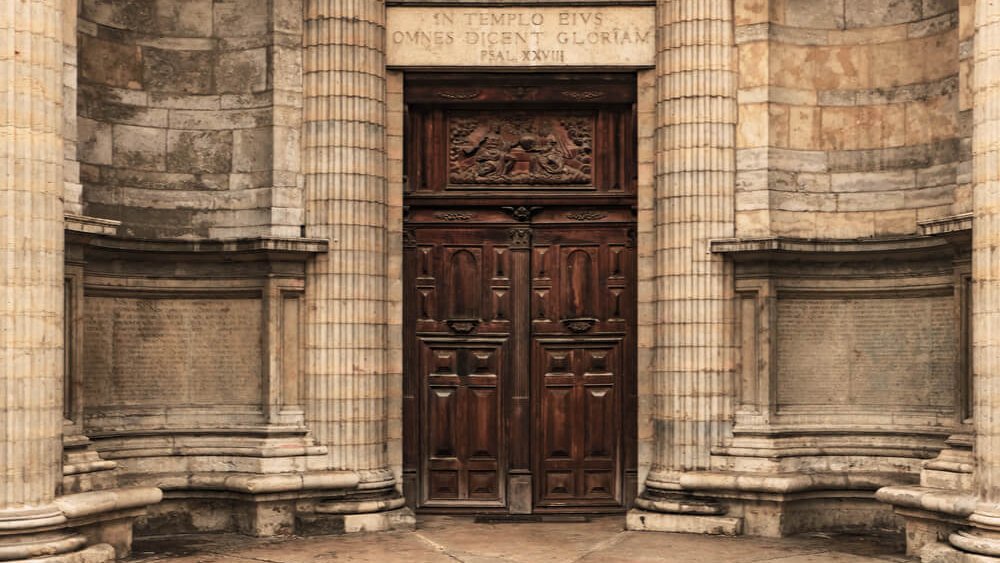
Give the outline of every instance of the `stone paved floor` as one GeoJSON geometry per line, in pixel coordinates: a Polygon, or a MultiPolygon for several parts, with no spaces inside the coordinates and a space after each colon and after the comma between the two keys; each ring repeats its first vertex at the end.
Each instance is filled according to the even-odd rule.
{"type": "Polygon", "coordinates": [[[265,540],[232,535],[198,535],[136,539],[132,563],[152,563],[162,561],[177,563],[340,563],[344,562],[469,563],[672,562],[683,563],[807,563],[828,562],[849,563],[914,561],[901,555],[901,547],[895,539],[813,535],[781,539],[739,538],[623,531],[623,517],[594,518],[591,522],[478,524],[467,518],[438,516],[420,518],[417,532],[405,532],[265,540]]]}

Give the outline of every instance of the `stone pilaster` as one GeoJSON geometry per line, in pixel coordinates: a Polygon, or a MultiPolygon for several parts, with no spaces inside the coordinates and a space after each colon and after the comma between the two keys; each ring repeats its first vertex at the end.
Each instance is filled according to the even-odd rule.
{"type": "Polygon", "coordinates": [[[306,0],[305,7],[304,47],[304,171],[306,183],[306,236],[330,239],[330,253],[318,257],[307,272],[307,419],[318,440],[329,448],[329,461],[333,469],[354,470],[361,475],[360,489],[393,491],[395,483],[387,450],[387,326],[389,281],[387,277],[387,177],[385,87],[385,4],[377,0],[306,0]]]}
{"type": "Polygon", "coordinates": [[[677,478],[683,472],[709,468],[710,449],[728,431],[730,415],[731,373],[731,285],[727,266],[721,258],[708,253],[709,240],[733,236],[734,145],[736,111],[732,3],[726,0],[660,0],[657,5],[656,209],[656,299],[653,425],[655,436],[654,457],[645,492],[636,505],[651,510],[706,513],[703,508],[693,508],[688,502],[664,502],[662,492],[678,489],[677,478]]]}
{"type": "Polygon", "coordinates": [[[971,530],[950,535],[950,542],[961,550],[1000,558],[1000,418],[996,417],[1000,409],[1000,329],[1000,266],[1000,42],[1000,3],[993,0],[978,0],[975,7],[976,31],[974,46],[973,164],[974,168],[972,265],[973,291],[972,305],[974,416],[976,438],[974,450],[976,459],[975,482],[979,504],[969,519],[975,527],[971,530]]]}

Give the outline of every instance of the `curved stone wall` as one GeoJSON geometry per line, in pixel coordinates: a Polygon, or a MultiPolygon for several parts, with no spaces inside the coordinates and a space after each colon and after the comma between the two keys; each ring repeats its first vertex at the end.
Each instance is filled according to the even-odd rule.
{"type": "Polygon", "coordinates": [[[290,1],[269,3],[252,0],[163,0],[156,2],[84,0],[79,17],[79,152],[86,214],[123,221],[122,234],[150,238],[224,238],[265,235],[298,236],[303,222],[298,157],[301,86],[300,58],[301,3],[290,1]]]}
{"type": "Polygon", "coordinates": [[[737,236],[781,236],[835,238],[855,238],[916,233],[919,221],[951,215],[968,207],[969,156],[966,90],[969,81],[960,54],[959,6],[955,0],[841,0],[833,1],[803,0],[763,1],[737,0],[737,40],[740,60],[737,203],[737,236]]]}

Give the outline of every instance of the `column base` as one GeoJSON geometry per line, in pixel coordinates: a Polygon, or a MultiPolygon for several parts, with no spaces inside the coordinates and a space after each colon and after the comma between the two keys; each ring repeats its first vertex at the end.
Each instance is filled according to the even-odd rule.
{"type": "MultiPolygon", "coordinates": [[[[986,558],[990,561],[1000,561],[1000,537],[997,533],[978,530],[970,530],[968,531],[959,531],[954,533],[949,536],[949,543],[954,547],[968,554],[986,558]]],[[[980,559],[973,559],[974,562],[980,559]]]]}
{"type": "Polygon", "coordinates": [[[732,517],[712,515],[665,513],[634,509],[628,512],[626,522],[626,529],[634,531],[647,531],[736,536],[742,534],[743,519],[738,517],[732,517]]]}
{"type": "Polygon", "coordinates": [[[11,562],[12,563],[17,563],[29,561],[35,562],[54,563],[108,563],[116,560],[115,549],[111,545],[105,544],[97,544],[75,552],[53,556],[45,557],[42,559],[28,559],[11,562]]]}
{"type": "Polygon", "coordinates": [[[921,563],[997,563],[1000,559],[991,556],[974,554],[959,550],[950,545],[939,543],[935,543],[926,546],[921,550],[919,555],[921,563]]]}

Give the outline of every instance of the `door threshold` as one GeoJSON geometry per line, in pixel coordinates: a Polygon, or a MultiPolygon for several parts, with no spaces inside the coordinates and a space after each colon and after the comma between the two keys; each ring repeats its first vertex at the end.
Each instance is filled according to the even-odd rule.
{"type": "Polygon", "coordinates": [[[545,515],[535,514],[481,514],[475,516],[474,523],[487,524],[514,523],[586,523],[591,521],[590,517],[586,515],[572,514],[549,514],[545,515]]]}

